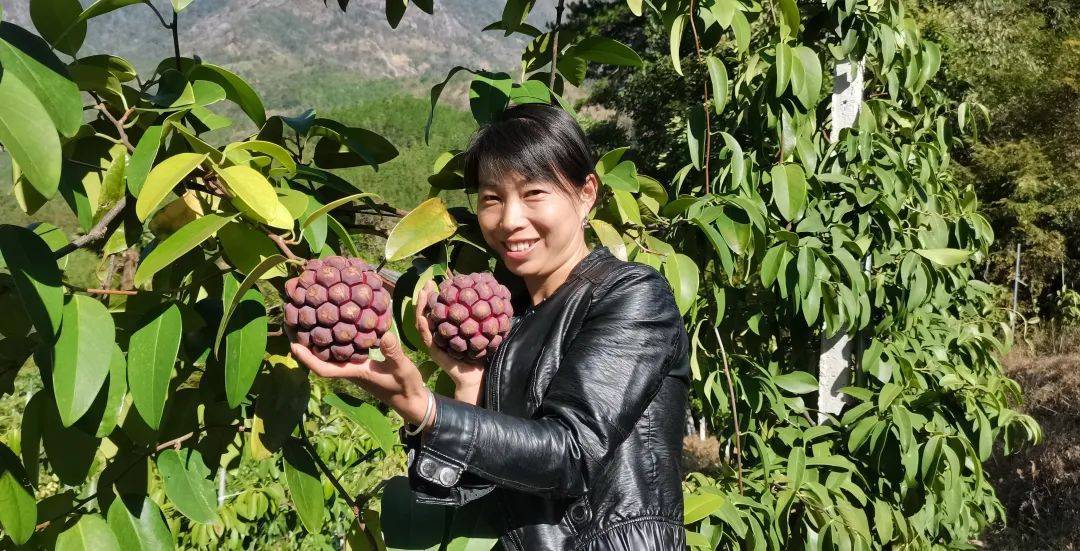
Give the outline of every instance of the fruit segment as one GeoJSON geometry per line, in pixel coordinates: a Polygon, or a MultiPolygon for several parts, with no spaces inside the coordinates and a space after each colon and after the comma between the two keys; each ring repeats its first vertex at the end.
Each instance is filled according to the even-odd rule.
{"type": "Polygon", "coordinates": [[[442,282],[438,291],[431,291],[428,297],[425,315],[433,332],[433,340],[438,347],[457,359],[479,360],[493,355],[508,330],[513,312],[510,302],[510,292],[487,271],[469,274],[459,274],[442,282]]]}
{"type": "Polygon", "coordinates": [[[336,256],[308,261],[298,276],[285,283],[284,324],[293,341],[307,347],[318,357],[326,361],[364,361],[370,349],[379,347],[382,338],[391,328],[391,295],[373,268],[361,259],[336,256]]]}

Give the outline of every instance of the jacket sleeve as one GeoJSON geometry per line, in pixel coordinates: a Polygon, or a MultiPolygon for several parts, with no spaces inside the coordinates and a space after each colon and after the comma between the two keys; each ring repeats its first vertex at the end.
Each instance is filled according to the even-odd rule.
{"type": "Polygon", "coordinates": [[[521,418],[480,408],[443,396],[436,396],[437,414],[434,424],[423,436],[416,462],[418,476],[437,486],[452,488],[466,475],[475,475],[493,484],[551,498],[582,496],[605,468],[658,391],[686,331],[667,280],[648,265],[629,264],[611,274],[595,291],[580,331],[571,340],[534,418],[521,418]]]}

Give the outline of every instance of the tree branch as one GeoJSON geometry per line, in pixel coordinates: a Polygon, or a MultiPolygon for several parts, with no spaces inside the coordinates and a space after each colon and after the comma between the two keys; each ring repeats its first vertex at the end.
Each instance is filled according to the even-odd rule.
{"type": "Polygon", "coordinates": [[[309,438],[302,420],[299,424],[299,431],[302,445],[306,448],[319,468],[332,484],[349,506],[356,518],[362,522],[362,517],[360,509],[360,505],[343,487],[339,480],[320,457],[309,438]]]}
{"type": "Polygon", "coordinates": [[[170,28],[170,25],[165,21],[160,12],[151,2],[150,0],[143,0],[143,3],[150,7],[153,11],[161,23],[164,28],[170,28]]]}
{"type": "Polygon", "coordinates": [[[128,196],[125,193],[117,202],[100,220],[91,230],[81,237],[77,238],[55,252],[54,258],[59,259],[80,248],[91,245],[109,234],[122,219],[120,215],[127,205],[128,196]]]}
{"type": "Polygon", "coordinates": [[[285,241],[284,237],[270,232],[265,233],[278,247],[287,258],[291,260],[303,260],[292,252],[288,245],[285,241]]]}
{"type": "Polygon", "coordinates": [[[106,105],[102,103],[98,103],[95,107],[102,112],[105,116],[115,127],[119,135],[120,142],[127,147],[129,153],[134,152],[134,147],[126,134],[125,124],[127,120],[134,111],[134,108],[128,108],[119,119],[115,118],[109,111],[106,105]]]}
{"type": "MultiPolygon", "coordinates": [[[[154,448],[147,450],[116,475],[117,480],[122,477],[138,464],[153,455],[169,448],[178,449],[182,443],[210,429],[235,429],[239,432],[245,432],[245,426],[241,423],[235,425],[215,426],[203,426],[196,430],[159,444],[154,448]]],[[[100,489],[92,494],[75,502],[71,508],[63,513],[39,524],[35,527],[35,531],[41,531],[57,520],[64,518],[73,513],[98,497],[101,491],[100,489]]]]}
{"type": "Polygon", "coordinates": [[[553,30],[552,53],[551,66],[550,70],[548,88],[554,93],[555,80],[557,69],[557,61],[559,50],[559,33],[561,25],[561,20],[564,8],[564,0],[559,0],[557,7],[556,17],[553,30]]]}
{"type": "Polygon", "coordinates": [[[721,352],[725,376],[728,384],[730,406],[733,418],[736,452],[737,477],[740,495],[744,495],[743,478],[741,435],[740,425],[737,410],[737,405],[734,392],[733,381],[730,371],[727,353],[722,340],[715,325],[713,329],[716,336],[721,352]]]}
{"type": "Polygon", "coordinates": [[[178,35],[178,15],[174,10],[171,28],[170,26],[173,41],[174,51],[174,56],[176,68],[177,71],[181,71],[181,60],[178,35]]]}
{"type": "MultiPolygon", "coordinates": [[[[711,136],[710,119],[708,106],[709,102],[709,83],[707,79],[703,86],[704,91],[703,98],[703,107],[705,118],[705,155],[704,157],[705,195],[711,194],[710,158],[711,142],[711,136]]],[[[702,60],[701,45],[695,22],[697,7],[697,0],[691,0],[690,6],[689,17],[692,31],[695,43],[695,49],[699,65],[702,60]]]]}

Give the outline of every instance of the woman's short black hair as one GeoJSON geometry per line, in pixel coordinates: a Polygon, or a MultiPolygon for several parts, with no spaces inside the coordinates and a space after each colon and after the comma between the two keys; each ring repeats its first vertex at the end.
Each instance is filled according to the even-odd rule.
{"type": "Polygon", "coordinates": [[[477,190],[481,182],[495,182],[510,174],[517,174],[531,181],[548,181],[566,191],[580,189],[585,183],[587,176],[595,173],[596,160],[588,141],[576,120],[561,108],[541,103],[531,103],[508,107],[498,114],[493,121],[482,126],[474,133],[463,155],[463,174],[467,187],[472,190],[477,190]]]}

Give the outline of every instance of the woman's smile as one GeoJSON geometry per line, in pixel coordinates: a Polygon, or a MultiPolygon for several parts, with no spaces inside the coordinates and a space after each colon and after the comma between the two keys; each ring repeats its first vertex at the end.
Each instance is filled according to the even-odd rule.
{"type": "Polygon", "coordinates": [[[535,249],[540,240],[538,239],[525,239],[523,240],[503,241],[504,256],[509,259],[518,260],[523,260],[528,257],[531,252],[535,249]]]}

